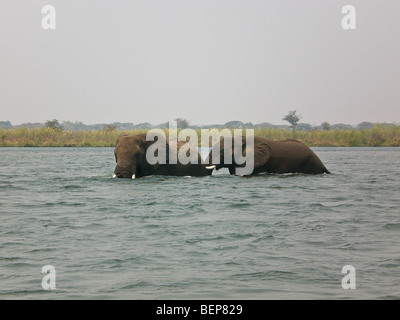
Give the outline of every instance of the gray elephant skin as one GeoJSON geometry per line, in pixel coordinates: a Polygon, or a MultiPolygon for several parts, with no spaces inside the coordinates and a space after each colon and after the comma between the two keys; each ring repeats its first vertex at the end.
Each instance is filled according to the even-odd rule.
{"type": "Polygon", "coordinates": [[[130,135],[122,134],[118,137],[114,151],[116,164],[113,178],[130,178],[134,179],[152,175],[188,176],[204,176],[211,175],[213,169],[207,169],[205,164],[203,162],[200,154],[196,151],[198,160],[197,164],[183,164],[178,160],[176,164],[169,163],[169,153],[171,148],[176,153],[187,142],[175,141],[163,141],[162,145],[165,145],[166,163],[162,163],[150,164],[146,158],[146,153],[148,149],[155,141],[146,141],[146,134],[130,135]]]}
{"type": "MultiPolygon", "coordinates": [[[[259,136],[254,136],[254,150],[246,149],[246,139],[242,136],[242,150],[243,154],[252,151],[254,152],[254,168],[251,175],[256,175],[262,173],[275,173],[279,174],[288,173],[294,173],[315,174],[330,173],[315,153],[305,144],[294,139],[279,141],[270,140],[259,136]]],[[[235,168],[244,166],[236,164],[233,156],[233,149],[228,153],[232,157],[231,164],[225,164],[224,156],[225,152],[224,145],[224,138],[221,138],[219,142],[213,146],[205,162],[209,165],[216,164],[216,170],[228,167],[230,174],[235,174],[235,168]],[[215,161],[217,152],[219,152],[219,161],[215,161]]],[[[234,145],[232,140],[232,146],[234,145]]]]}

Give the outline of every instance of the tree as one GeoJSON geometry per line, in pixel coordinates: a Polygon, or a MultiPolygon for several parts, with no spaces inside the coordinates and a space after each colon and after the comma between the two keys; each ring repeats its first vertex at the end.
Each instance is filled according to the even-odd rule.
{"type": "Polygon", "coordinates": [[[306,123],[299,123],[297,127],[298,130],[304,131],[308,131],[312,130],[312,126],[310,124],[306,123]]]}
{"type": "Polygon", "coordinates": [[[375,124],[370,122],[363,122],[357,125],[357,129],[362,130],[368,130],[373,128],[375,124]]]}
{"type": "Polygon", "coordinates": [[[0,121],[0,128],[5,129],[11,129],[12,127],[12,125],[10,121],[0,121]]]}
{"type": "Polygon", "coordinates": [[[185,119],[179,118],[175,119],[175,120],[177,123],[177,128],[184,129],[185,129],[189,128],[190,124],[189,126],[189,121],[185,119]]]}
{"type": "Polygon", "coordinates": [[[52,120],[47,120],[44,127],[53,129],[58,130],[62,130],[62,126],[60,124],[58,120],[54,119],[52,120]]]}
{"type": "Polygon", "coordinates": [[[224,126],[228,128],[235,128],[239,129],[243,128],[244,125],[243,122],[239,121],[230,121],[224,124],[224,126]]]}
{"type": "Polygon", "coordinates": [[[290,123],[290,127],[293,129],[293,133],[294,132],[298,124],[298,123],[302,117],[301,115],[295,114],[298,112],[295,110],[291,110],[293,111],[289,111],[289,113],[282,119],[289,122],[290,123]]]}
{"type": "Polygon", "coordinates": [[[352,130],[355,128],[351,125],[346,124],[338,123],[340,124],[335,124],[331,125],[331,129],[334,130],[352,130]]]}
{"type": "Polygon", "coordinates": [[[107,124],[103,126],[100,128],[104,131],[113,131],[118,129],[118,126],[115,124],[107,124]]]}
{"type": "Polygon", "coordinates": [[[84,130],[85,126],[82,122],[75,122],[67,121],[63,121],[61,125],[61,127],[65,130],[77,131],[78,130],[84,130]]]}
{"type": "Polygon", "coordinates": [[[327,122],[323,122],[321,125],[322,129],[326,131],[331,130],[331,125],[327,122]]]}

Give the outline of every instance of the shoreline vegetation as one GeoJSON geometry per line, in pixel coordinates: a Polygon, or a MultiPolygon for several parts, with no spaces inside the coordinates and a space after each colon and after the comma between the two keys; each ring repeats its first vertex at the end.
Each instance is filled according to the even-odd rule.
{"type": "MultiPolygon", "coordinates": [[[[344,129],[326,130],[322,129],[312,130],[297,130],[293,131],[285,128],[264,128],[254,129],[254,134],[263,137],[273,140],[297,139],[310,147],[400,147],[400,126],[394,125],[388,126],[376,125],[368,129],[344,129]]],[[[106,129],[91,131],[77,130],[79,131],[63,130],[59,128],[30,128],[20,127],[22,128],[0,129],[0,147],[114,147],[118,136],[123,132],[130,135],[142,133],[146,133],[149,129],[118,130],[116,129],[106,129]]],[[[199,145],[201,141],[201,129],[195,129],[198,135],[199,145]]],[[[166,128],[164,131],[168,137],[168,131],[166,128]]]]}

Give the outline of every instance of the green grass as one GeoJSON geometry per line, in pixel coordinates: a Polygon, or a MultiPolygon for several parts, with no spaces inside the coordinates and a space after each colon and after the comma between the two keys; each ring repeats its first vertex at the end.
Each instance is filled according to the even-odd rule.
{"type": "MultiPolygon", "coordinates": [[[[288,130],[272,128],[270,129],[254,129],[255,135],[274,140],[281,140],[294,138],[312,147],[319,146],[345,147],[350,146],[358,146],[362,147],[371,146],[400,146],[400,126],[380,126],[378,125],[373,128],[365,130],[329,130],[297,131],[294,133],[288,130]]],[[[0,129],[0,147],[113,147],[118,137],[121,132],[116,130],[82,131],[56,130],[58,129],[45,128],[35,129],[20,128],[16,129],[0,129]]],[[[133,130],[124,132],[131,135],[148,132],[145,130],[133,130]]],[[[196,130],[199,138],[200,144],[200,130],[196,130]]],[[[166,133],[168,137],[168,130],[165,130],[166,133]]]]}

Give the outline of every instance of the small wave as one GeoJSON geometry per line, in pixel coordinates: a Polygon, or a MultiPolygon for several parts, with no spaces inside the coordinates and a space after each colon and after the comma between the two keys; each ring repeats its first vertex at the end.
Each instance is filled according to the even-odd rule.
{"type": "MultiPolygon", "coordinates": [[[[320,204],[324,206],[325,207],[335,207],[333,208],[340,207],[349,207],[353,206],[352,200],[342,200],[338,199],[337,201],[321,202],[320,204]]],[[[335,200],[334,198],[333,200],[335,200]]]]}
{"type": "Polygon", "coordinates": [[[202,238],[190,239],[186,240],[186,243],[196,243],[204,241],[211,241],[226,240],[226,238],[222,236],[216,236],[218,237],[208,238],[202,238]]]}
{"type": "Polygon", "coordinates": [[[36,248],[34,249],[33,249],[29,251],[26,252],[31,253],[35,253],[33,254],[43,253],[56,252],[59,250],[55,248],[36,248]]]}
{"type": "Polygon", "coordinates": [[[109,269],[114,269],[123,267],[125,265],[138,264],[144,261],[143,260],[143,259],[139,257],[129,257],[131,258],[124,259],[116,258],[104,260],[97,263],[96,264],[96,265],[92,267],[96,269],[100,268],[109,269]]]}
{"type": "Polygon", "coordinates": [[[237,245],[228,245],[226,246],[222,246],[216,247],[211,250],[216,251],[221,251],[225,252],[229,250],[236,250],[240,247],[237,245]]]}
{"type": "Polygon", "coordinates": [[[251,203],[250,203],[246,201],[241,201],[237,203],[233,203],[229,205],[229,207],[234,208],[241,208],[251,206],[251,203]]]}
{"type": "Polygon", "coordinates": [[[18,261],[14,262],[10,262],[4,265],[6,267],[14,269],[21,268],[28,268],[34,266],[33,264],[29,263],[21,262],[17,262],[18,261]]]}
{"type": "Polygon", "coordinates": [[[355,244],[353,243],[346,243],[344,244],[340,246],[339,245],[339,249],[355,250],[356,248],[355,244]]]}
{"type": "Polygon", "coordinates": [[[9,185],[0,185],[0,190],[3,189],[5,189],[7,191],[14,190],[18,190],[20,191],[25,190],[29,190],[29,188],[21,186],[9,185]]]}
{"type": "MultiPolygon", "coordinates": [[[[6,298],[9,294],[11,298],[12,296],[12,299],[19,298],[25,298],[28,296],[32,295],[36,297],[42,295],[47,295],[50,293],[46,290],[40,289],[36,289],[34,290],[11,290],[9,291],[5,290],[1,290],[0,292],[0,296],[3,296],[1,297],[6,298]]],[[[55,290],[51,290],[52,294],[56,293],[57,291],[55,290]]]]}
{"type": "Polygon", "coordinates": [[[323,203],[313,203],[309,205],[310,208],[315,209],[320,209],[326,211],[333,211],[333,207],[330,206],[323,203]]]}
{"type": "Polygon", "coordinates": [[[400,223],[388,223],[386,224],[385,225],[384,223],[383,228],[391,230],[400,230],[400,223]]]}
{"type": "Polygon", "coordinates": [[[146,281],[139,281],[137,282],[128,284],[120,288],[121,290],[128,289],[132,289],[146,287],[151,286],[152,284],[146,281]]]}
{"type": "Polygon", "coordinates": [[[78,185],[65,185],[67,186],[63,186],[62,189],[69,190],[78,189],[82,189],[85,187],[78,185]]]}
{"type": "Polygon", "coordinates": [[[395,268],[397,269],[400,263],[400,258],[389,258],[391,259],[386,259],[382,261],[379,265],[380,267],[387,268],[395,268]]]}
{"type": "Polygon", "coordinates": [[[245,234],[239,233],[233,233],[229,234],[230,237],[234,239],[246,239],[254,237],[254,235],[249,233],[245,234]]]}
{"type": "Polygon", "coordinates": [[[47,202],[43,203],[44,208],[45,207],[49,207],[60,206],[68,205],[69,204],[65,201],[61,201],[57,202],[47,202]]]}
{"type": "Polygon", "coordinates": [[[21,257],[0,257],[0,261],[14,261],[22,259],[21,257]]]}
{"type": "Polygon", "coordinates": [[[159,202],[153,200],[145,203],[143,203],[144,206],[148,206],[157,205],[158,203],[159,202]]]}
{"type": "Polygon", "coordinates": [[[267,236],[258,237],[258,238],[253,240],[253,243],[256,243],[264,241],[271,241],[274,237],[271,235],[265,235],[267,236]]]}
{"type": "Polygon", "coordinates": [[[231,278],[238,279],[246,280],[249,279],[263,279],[267,278],[280,279],[297,278],[298,274],[294,273],[295,272],[276,270],[270,270],[272,271],[258,272],[250,273],[236,274],[232,275],[231,278]]]}
{"type": "Polygon", "coordinates": [[[400,300],[400,292],[395,293],[386,295],[385,295],[378,297],[378,299],[383,300],[400,300]]]}

